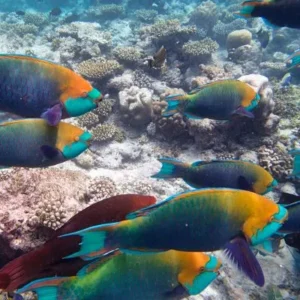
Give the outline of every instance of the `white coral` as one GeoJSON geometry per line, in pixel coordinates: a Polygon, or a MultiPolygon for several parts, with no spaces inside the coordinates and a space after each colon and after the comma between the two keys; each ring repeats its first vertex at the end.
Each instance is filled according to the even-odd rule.
{"type": "Polygon", "coordinates": [[[142,125],[147,124],[151,121],[152,109],[152,98],[153,92],[146,88],[140,88],[136,86],[132,86],[131,88],[128,88],[120,92],[119,93],[120,108],[124,118],[128,120],[132,125],[142,125]]]}

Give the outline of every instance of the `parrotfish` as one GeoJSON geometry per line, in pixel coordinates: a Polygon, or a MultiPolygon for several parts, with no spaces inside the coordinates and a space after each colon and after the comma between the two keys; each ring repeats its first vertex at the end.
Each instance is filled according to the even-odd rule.
{"type": "Polygon", "coordinates": [[[68,123],[61,122],[56,126],[50,126],[42,119],[25,119],[16,121],[0,123],[0,165],[3,167],[32,167],[30,168],[52,166],[74,158],[83,152],[88,149],[92,137],[90,133],[68,123]]]}
{"type": "Polygon", "coordinates": [[[243,2],[241,11],[237,14],[243,17],[248,18],[253,18],[260,17],[264,19],[266,23],[271,25],[275,27],[281,27],[300,28],[300,21],[299,17],[300,1],[298,0],[286,0],[250,1],[252,0],[243,2]]]}
{"type": "Polygon", "coordinates": [[[263,194],[271,191],[273,187],[277,185],[277,181],[272,177],[270,173],[258,165],[248,162],[236,160],[220,161],[197,161],[192,164],[185,163],[172,158],[163,158],[158,160],[163,164],[160,172],[152,176],[154,178],[181,178],[188,184],[194,188],[217,187],[240,189],[251,191],[259,194],[263,194]]]}
{"type": "Polygon", "coordinates": [[[208,118],[218,120],[228,120],[235,114],[246,116],[251,118],[255,117],[251,111],[258,105],[260,97],[254,90],[254,89],[247,84],[238,80],[221,80],[203,86],[196,89],[185,95],[172,95],[165,98],[168,103],[167,109],[163,112],[163,116],[170,116],[177,112],[181,112],[191,118],[208,118]]]}
{"type": "Polygon", "coordinates": [[[44,300],[49,299],[54,300],[58,299],[71,300],[119,299],[125,300],[129,299],[144,300],[182,299],[184,297],[191,295],[197,295],[207,287],[217,276],[221,263],[213,256],[202,253],[188,252],[182,252],[171,250],[163,253],[139,255],[123,254],[115,256],[102,260],[97,260],[88,265],[79,272],[77,277],[58,277],[46,278],[32,282],[16,292],[21,293],[31,290],[36,292],[39,300],[44,300]]]}
{"type": "Polygon", "coordinates": [[[78,243],[81,241],[79,237],[75,237],[58,238],[59,235],[70,233],[70,232],[87,228],[101,223],[114,222],[120,221],[125,219],[127,214],[148,206],[155,204],[156,200],[154,196],[136,195],[131,193],[126,195],[119,195],[105,199],[86,208],[74,216],[60,228],[56,230],[52,238],[39,248],[23,255],[6,264],[0,271],[0,289],[7,291],[13,291],[34,280],[41,278],[53,276],[75,276],[79,270],[89,263],[79,258],[67,260],[63,260],[64,257],[73,253],[79,249],[78,243]]]}
{"type": "Polygon", "coordinates": [[[15,55],[0,55],[0,110],[15,114],[27,118],[43,118],[47,121],[49,125],[57,125],[61,119],[65,118],[78,116],[95,109],[102,98],[101,92],[92,87],[90,83],[68,68],[43,60],[31,57],[15,55]]]}
{"type": "Polygon", "coordinates": [[[294,69],[299,67],[300,63],[300,49],[297,50],[285,60],[286,65],[287,67],[287,71],[290,71],[294,69]]]}
{"type": "Polygon", "coordinates": [[[80,250],[65,258],[80,257],[87,260],[95,258],[115,249],[119,249],[125,253],[138,253],[154,251],[164,251],[172,249],[182,251],[212,251],[225,249],[229,256],[248,277],[261,287],[264,283],[264,276],[259,264],[249,247],[249,244],[253,246],[261,243],[277,231],[286,219],[288,214],[285,208],[262,196],[248,191],[229,189],[202,189],[175,195],[155,205],[142,209],[127,216],[128,220],[109,224],[104,224],[61,236],[81,236],[80,250]]]}

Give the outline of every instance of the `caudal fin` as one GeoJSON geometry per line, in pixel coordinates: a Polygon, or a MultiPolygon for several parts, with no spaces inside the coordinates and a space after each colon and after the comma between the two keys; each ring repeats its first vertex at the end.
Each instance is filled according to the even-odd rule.
{"type": "Polygon", "coordinates": [[[10,278],[8,274],[6,273],[0,273],[0,290],[5,290],[8,286],[10,283],[10,278]]]}
{"type": "Polygon", "coordinates": [[[178,112],[179,112],[182,101],[186,100],[186,95],[181,94],[177,94],[175,95],[171,95],[166,97],[165,99],[168,103],[168,107],[166,109],[162,114],[162,116],[167,117],[171,116],[178,112]]]}
{"type": "Polygon", "coordinates": [[[189,164],[185,163],[182,162],[173,158],[166,157],[164,158],[158,159],[162,164],[161,170],[158,173],[151,176],[153,178],[178,178],[182,176],[185,169],[189,167],[189,164]]]}
{"type": "Polygon", "coordinates": [[[117,223],[112,223],[99,225],[95,226],[79,231],[67,234],[61,236],[59,237],[74,236],[81,236],[82,239],[79,245],[80,249],[72,254],[63,258],[65,259],[79,257],[85,260],[90,260],[104,255],[109,252],[119,247],[113,244],[110,238],[110,234],[120,222],[115,222],[117,223]]]}

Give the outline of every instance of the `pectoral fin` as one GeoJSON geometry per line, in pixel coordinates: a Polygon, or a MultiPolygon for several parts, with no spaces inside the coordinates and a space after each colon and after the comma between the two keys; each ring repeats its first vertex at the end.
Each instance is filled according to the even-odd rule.
{"type": "Polygon", "coordinates": [[[250,182],[243,176],[239,176],[238,179],[238,185],[240,189],[244,190],[251,191],[253,192],[253,188],[250,182]]]}
{"type": "Polygon", "coordinates": [[[226,244],[225,248],[225,252],[228,258],[252,281],[259,286],[264,286],[264,277],[263,272],[259,263],[250,248],[249,245],[244,237],[237,237],[232,240],[226,244]]]}
{"type": "Polygon", "coordinates": [[[56,104],[41,115],[41,119],[42,118],[51,126],[57,126],[60,121],[62,117],[62,109],[60,104],[56,104]]]}
{"type": "Polygon", "coordinates": [[[173,290],[165,293],[164,295],[164,299],[167,299],[178,300],[182,299],[186,297],[189,297],[190,295],[186,289],[185,287],[180,284],[181,285],[176,286],[173,290]]]}
{"type": "Polygon", "coordinates": [[[58,156],[60,152],[55,148],[51,146],[47,145],[43,145],[42,147],[41,145],[41,150],[44,156],[48,159],[53,159],[58,156]]]}
{"type": "Polygon", "coordinates": [[[254,118],[254,117],[253,113],[250,112],[245,109],[245,108],[241,106],[239,107],[235,110],[233,114],[236,114],[250,118],[254,118]]]}

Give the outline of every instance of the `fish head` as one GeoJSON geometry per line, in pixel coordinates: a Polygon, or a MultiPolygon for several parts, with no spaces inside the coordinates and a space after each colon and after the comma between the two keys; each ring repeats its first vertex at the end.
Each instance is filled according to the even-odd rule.
{"type": "Polygon", "coordinates": [[[277,179],[276,181],[269,172],[265,171],[264,170],[262,175],[257,178],[256,182],[253,185],[253,189],[255,193],[261,194],[265,194],[273,190],[274,187],[278,185],[277,179]]]}
{"type": "Polygon", "coordinates": [[[88,92],[84,91],[82,92],[80,96],[76,97],[71,97],[67,98],[64,102],[63,101],[65,110],[70,117],[74,117],[82,115],[98,107],[99,102],[103,99],[101,92],[95,88],[94,88],[88,92]]]}
{"type": "Polygon", "coordinates": [[[76,157],[89,148],[90,144],[91,144],[92,136],[89,132],[85,131],[78,127],[68,123],[60,122],[58,126],[56,145],[56,148],[60,150],[66,159],[71,159],[76,157]]]}
{"type": "Polygon", "coordinates": [[[205,260],[202,260],[202,263],[198,264],[198,266],[196,262],[197,272],[193,280],[194,281],[184,284],[185,287],[188,291],[190,295],[196,295],[203,291],[212,281],[216,279],[219,274],[219,270],[222,264],[221,263],[215,256],[202,253],[202,254],[206,256],[205,260]]]}

